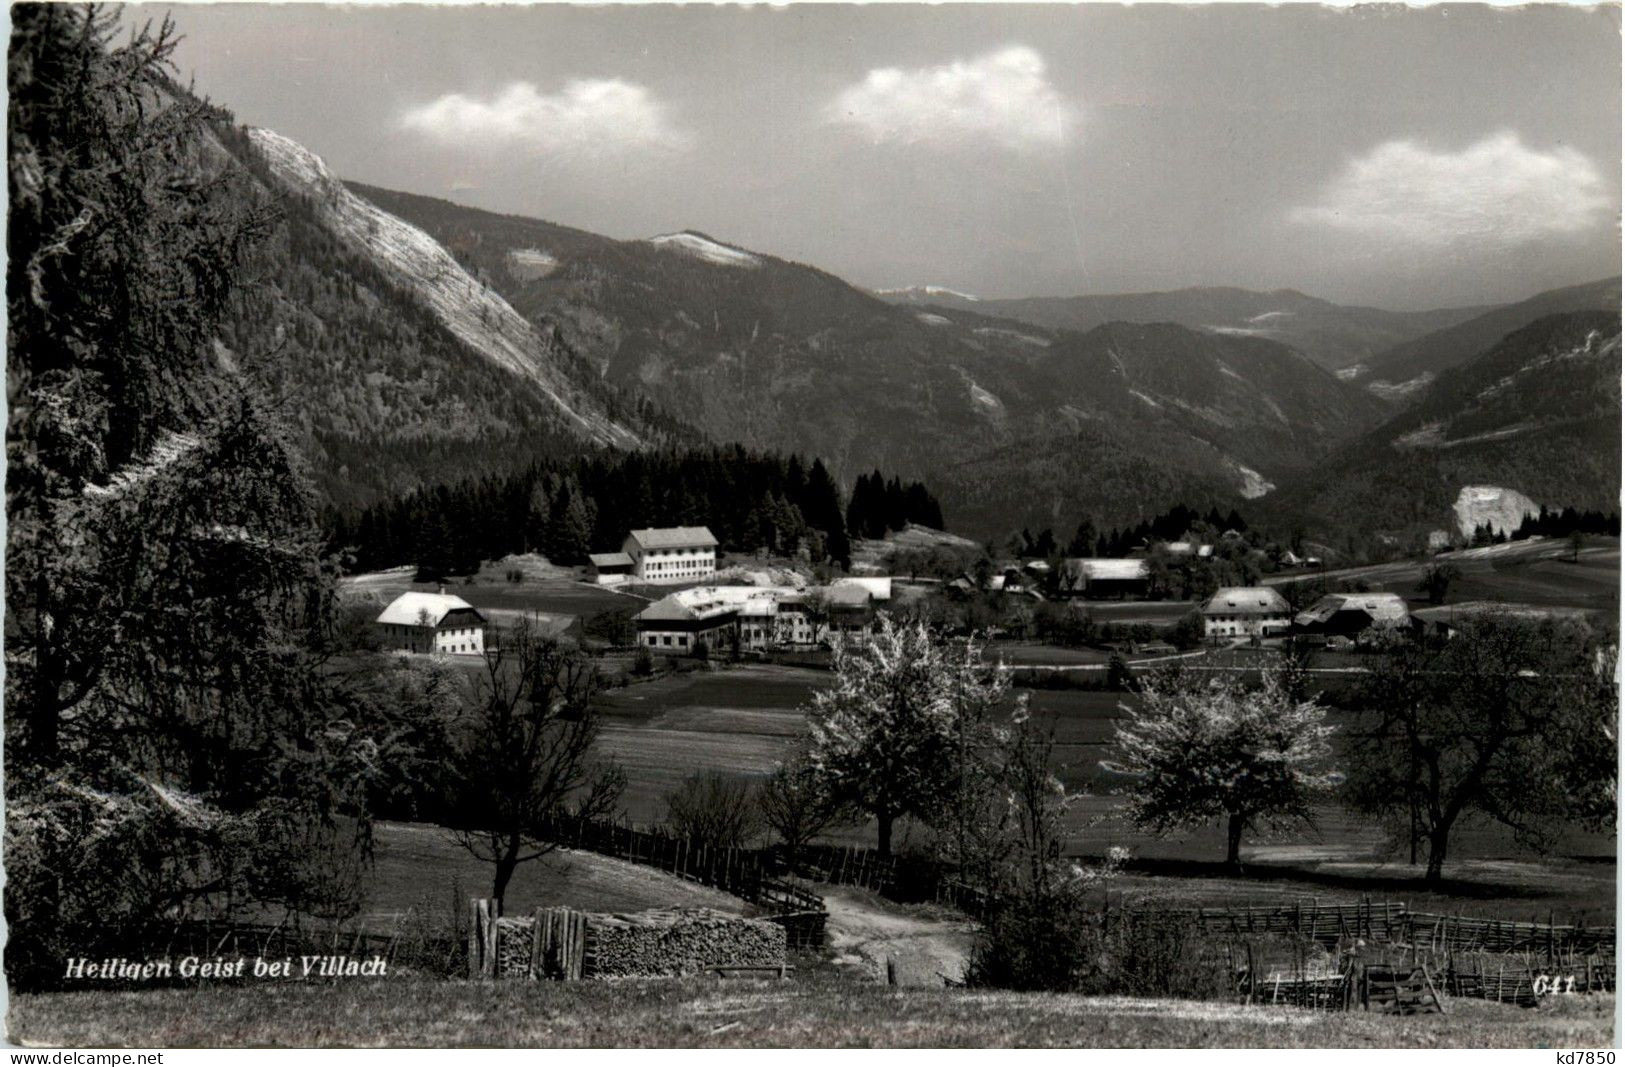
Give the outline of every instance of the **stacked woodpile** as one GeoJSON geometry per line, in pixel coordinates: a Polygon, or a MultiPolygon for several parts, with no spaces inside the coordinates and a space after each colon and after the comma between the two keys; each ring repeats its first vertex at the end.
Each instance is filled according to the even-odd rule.
{"type": "Polygon", "coordinates": [[[770,921],[739,918],[704,909],[686,909],[674,911],[652,911],[633,915],[591,916],[587,945],[586,974],[591,977],[657,977],[693,974],[719,967],[747,967],[780,968],[786,964],[786,930],[770,921]]]}
{"type": "Polygon", "coordinates": [[[519,978],[528,977],[533,929],[533,920],[529,918],[503,918],[496,919],[496,933],[497,949],[496,966],[497,978],[519,978]]]}

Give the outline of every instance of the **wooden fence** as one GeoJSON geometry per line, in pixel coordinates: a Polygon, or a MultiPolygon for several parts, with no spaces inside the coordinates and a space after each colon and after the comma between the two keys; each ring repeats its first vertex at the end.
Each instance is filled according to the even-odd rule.
{"type": "Polygon", "coordinates": [[[564,817],[549,822],[543,832],[548,838],[566,846],[596,852],[663,870],[676,876],[728,892],[764,909],[766,918],[784,928],[790,948],[815,949],[823,945],[828,914],[822,896],[776,877],[779,862],[773,849],[715,848],[665,834],[642,831],[615,822],[564,817]]]}

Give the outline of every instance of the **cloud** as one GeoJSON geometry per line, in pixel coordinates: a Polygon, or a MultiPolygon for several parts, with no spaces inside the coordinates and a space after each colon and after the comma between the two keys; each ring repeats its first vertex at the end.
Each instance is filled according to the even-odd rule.
{"type": "Polygon", "coordinates": [[[972,59],[961,59],[945,65],[909,70],[886,68],[870,70],[863,80],[842,90],[823,110],[827,122],[854,127],[877,143],[891,142],[948,145],[987,142],[1015,151],[1049,151],[1066,144],[1077,121],[1074,110],[1049,82],[1043,57],[1030,47],[1012,46],[972,59]]]}
{"type": "Polygon", "coordinates": [[[1594,162],[1568,146],[1546,152],[1526,147],[1515,133],[1501,132],[1457,152],[1440,152],[1407,140],[1387,141],[1354,161],[1324,191],[1318,203],[1293,209],[1292,220],[1414,246],[1441,248],[1465,244],[1521,245],[1547,237],[1579,234],[1597,227],[1610,213],[1614,202],[1594,162]]]}
{"type": "Polygon", "coordinates": [[[445,143],[464,146],[509,145],[582,154],[606,154],[627,150],[669,150],[686,146],[689,136],[671,123],[668,106],[652,96],[644,87],[617,79],[571,80],[558,93],[546,94],[529,82],[515,82],[486,100],[454,93],[405,111],[399,125],[445,143]]]}

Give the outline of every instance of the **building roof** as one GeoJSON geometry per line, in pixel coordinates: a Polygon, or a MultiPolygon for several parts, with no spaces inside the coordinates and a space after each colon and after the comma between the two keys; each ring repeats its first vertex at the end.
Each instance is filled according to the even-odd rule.
{"type": "Polygon", "coordinates": [[[835,590],[843,589],[860,588],[867,591],[871,599],[878,601],[891,601],[893,579],[889,577],[843,577],[830,584],[832,595],[835,590]]]}
{"type": "Polygon", "coordinates": [[[431,593],[412,591],[402,594],[390,603],[376,619],[378,624],[416,626],[423,625],[425,618],[430,626],[437,626],[444,617],[452,611],[463,610],[473,611],[483,622],[484,618],[470,604],[459,597],[442,593],[431,593]]]}
{"type": "Polygon", "coordinates": [[[592,565],[598,568],[621,566],[631,566],[633,562],[629,554],[622,552],[604,553],[589,554],[588,558],[592,565]]]}
{"type": "Polygon", "coordinates": [[[671,621],[699,621],[731,612],[746,615],[759,616],[775,614],[778,599],[796,595],[797,591],[788,587],[768,586],[704,586],[674,592],[648,606],[634,618],[646,622],[671,621]]]}
{"type": "Polygon", "coordinates": [[[1226,587],[1218,590],[1202,607],[1202,614],[1291,615],[1291,607],[1276,590],[1266,587],[1226,587]]]}
{"type": "Polygon", "coordinates": [[[1194,553],[1199,558],[1212,557],[1214,547],[1210,544],[1195,544],[1184,540],[1165,543],[1163,547],[1171,554],[1180,555],[1189,555],[1194,553]]]}
{"type": "Polygon", "coordinates": [[[1401,625],[1408,619],[1410,612],[1403,598],[1397,593],[1379,592],[1350,594],[1327,594],[1294,618],[1295,625],[1308,626],[1323,624],[1340,611],[1362,611],[1369,615],[1375,625],[1401,625]]]}
{"type": "Polygon", "coordinates": [[[1149,574],[1148,560],[1141,558],[1070,558],[1063,563],[1063,571],[1070,579],[1103,580],[1145,580],[1149,574]]]}
{"type": "Polygon", "coordinates": [[[688,527],[654,528],[630,531],[628,537],[644,549],[661,549],[699,547],[717,547],[718,541],[706,526],[688,527]]]}

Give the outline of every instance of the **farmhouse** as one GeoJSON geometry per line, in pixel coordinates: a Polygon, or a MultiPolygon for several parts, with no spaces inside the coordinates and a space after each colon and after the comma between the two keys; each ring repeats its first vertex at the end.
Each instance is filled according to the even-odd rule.
{"type": "Polygon", "coordinates": [[[1200,609],[1204,622],[1204,635],[1210,639],[1229,637],[1268,637],[1286,632],[1292,624],[1292,612],[1290,606],[1276,590],[1266,587],[1226,587],[1217,591],[1200,609]]]}
{"type": "Polygon", "coordinates": [[[629,579],[633,572],[632,556],[624,552],[588,554],[594,581],[598,584],[605,585],[618,584],[629,579]]]}
{"type": "Polygon", "coordinates": [[[1328,594],[1293,618],[1293,631],[1302,633],[1328,636],[1353,637],[1372,629],[1391,630],[1407,626],[1411,614],[1403,598],[1395,593],[1328,594]]]}
{"type": "Polygon", "coordinates": [[[411,653],[484,654],[486,620],[483,615],[460,597],[439,593],[414,592],[403,593],[387,606],[375,621],[375,631],[384,649],[411,653]]]}
{"type": "Polygon", "coordinates": [[[1094,599],[1109,598],[1143,598],[1149,594],[1149,563],[1143,558],[1098,559],[1073,558],[1062,562],[1058,588],[1062,595],[1094,599]]]}
{"type": "Polygon", "coordinates": [[[622,546],[622,551],[630,561],[631,574],[639,581],[652,583],[702,581],[715,573],[717,540],[708,527],[687,527],[657,528],[630,531],[622,546]]]}

